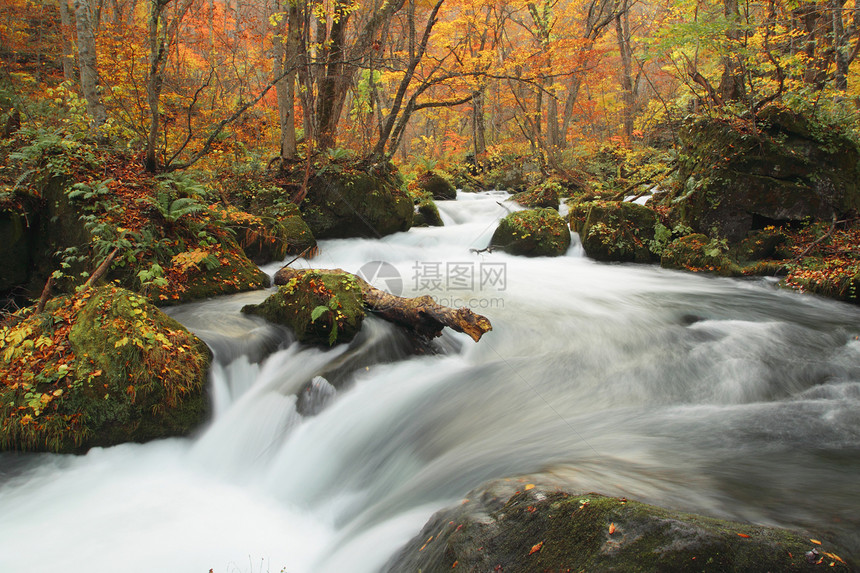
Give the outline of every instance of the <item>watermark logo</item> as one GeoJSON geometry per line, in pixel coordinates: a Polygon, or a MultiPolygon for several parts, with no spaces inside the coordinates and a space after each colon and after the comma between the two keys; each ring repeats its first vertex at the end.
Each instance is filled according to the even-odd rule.
{"type": "MultiPolygon", "coordinates": [[[[454,262],[416,261],[412,266],[411,284],[419,295],[429,294],[436,304],[453,308],[466,307],[474,309],[504,308],[504,298],[488,296],[492,293],[499,293],[506,290],[507,282],[507,272],[506,263],[492,262],[454,262]]],[[[376,288],[401,297],[404,285],[404,280],[397,268],[389,263],[381,261],[374,261],[365,264],[359,270],[357,275],[376,288]]]]}
{"type": "Polygon", "coordinates": [[[506,270],[506,263],[482,262],[478,263],[470,262],[438,262],[416,261],[412,268],[413,272],[413,284],[416,290],[423,291],[485,291],[490,290],[503,292],[506,288],[507,277],[506,270]]]}
{"type": "Polygon", "coordinates": [[[358,271],[357,276],[376,288],[387,292],[396,296],[400,296],[403,291],[403,280],[398,270],[394,266],[389,263],[381,261],[372,261],[362,266],[358,271]]]}

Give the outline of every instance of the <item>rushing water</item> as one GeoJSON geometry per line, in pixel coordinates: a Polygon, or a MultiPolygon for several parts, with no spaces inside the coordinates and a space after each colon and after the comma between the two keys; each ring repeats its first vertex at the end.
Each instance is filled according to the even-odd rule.
{"type": "Polygon", "coordinates": [[[461,195],[456,202],[439,202],[446,228],[416,229],[379,240],[326,240],[312,265],[357,271],[368,261],[385,261],[396,267],[402,282],[386,266],[377,281],[406,295],[427,291],[446,304],[468,304],[491,319],[494,330],[476,344],[462,334],[446,333],[438,343],[439,355],[408,357],[406,338],[385,322],[370,318],[354,343],[325,352],[293,344],[289,333],[238,313],[242,305],[263,300],[267,292],[250,293],[174,308],[170,312],[208,342],[217,356],[211,377],[214,420],[195,437],[91,450],[86,456],[0,456],[0,571],[19,572],[279,572],[374,572],[439,509],[488,479],[547,471],[576,489],[621,495],[681,509],[761,523],[813,528],[840,541],[856,557],[860,552],[860,313],[856,307],[776,290],[765,281],[738,281],[671,272],[648,266],[596,264],[574,246],[566,257],[530,259],[469,251],[486,247],[498,218],[506,213],[497,194],[461,195]]]}

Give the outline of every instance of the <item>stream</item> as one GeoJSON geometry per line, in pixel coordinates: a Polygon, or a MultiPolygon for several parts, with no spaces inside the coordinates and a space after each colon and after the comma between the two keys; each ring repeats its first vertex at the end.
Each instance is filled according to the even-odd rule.
{"type": "MultiPolygon", "coordinates": [[[[494,329],[476,344],[465,335],[447,331],[435,342],[436,354],[410,355],[410,341],[390,324],[370,316],[355,341],[325,351],[294,344],[290,332],[239,312],[243,305],[264,300],[267,290],[184,305],[166,310],[208,343],[216,356],[210,377],[213,420],[194,437],[93,449],[84,456],[0,454],[0,571],[11,572],[344,573],[375,572],[439,509],[462,499],[468,491],[489,479],[545,472],[570,484],[571,489],[617,495],[683,510],[757,523],[817,529],[860,558],[860,308],[777,289],[771,281],[717,278],[664,270],[654,266],[595,263],[575,243],[565,257],[533,259],[469,251],[487,246],[498,219],[507,213],[499,193],[459,194],[458,200],[438,202],[446,227],[416,229],[379,239],[322,240],[319,257],[293,265],[362,271],[375,285],[408,297],[428,293],[447,306],[467,306],[490,319],[494,329]]],[[[271,275],[280,264],[264,267],[271,275]]]]}

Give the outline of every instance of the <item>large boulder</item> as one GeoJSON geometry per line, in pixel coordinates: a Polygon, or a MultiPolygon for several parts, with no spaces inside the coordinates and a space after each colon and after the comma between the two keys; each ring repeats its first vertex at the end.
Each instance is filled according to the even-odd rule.
{"type": "Polygon", "coordinates": [[[413,227],[421,227],[444,226],[444,223],[436,205],[431,197],[426,195],[417,200],[415,207],[415,211],[413,219],[413,227]]]}
{"type": "Polygon", "coordinates": [[[851,571],[850,567],[829,544],[815,545],[807,535],[785,529],[738,523],[669,510],[633,501],[591,493],[575,494],[547,484],[530,484],[523,480],[498,480],[469,493],[463,503],[435,514],[420,533],[405,545],[382,569],[387,573],[413,573],[417,571],[481,571],[523,572],[566,571],[669,572],[732,571],[748,573],[779,571],[851,571]]]}
{"type": "Polygon", "coordinates": [[[302,216],[317,239],[358,237],[378,237],[410,229],[413,217],[413,203],[402,188],[402,180],[397,172],[385,168],[361,170],[359,165],[348,165],[342,166],[333,164],[310,180],[308,194],[301,206],[302,216]]]}
{"type": "Polygon", "coordinates": [[[614,201],[598,201],[574,203],[570,208],[569,215],[570,228],[579,234],[584,249],[587,255],[595,260],[606,261],[648,263],[656,258],[652,250],[657,222],[657,215],[652,209],[635,203],[614,201]]]}
{"type": "Polygon", "coordinates": [[[274,261],[283,261],[288,255],[299,255],[316,247],[316,241],[309,227],[301,217],[298,206],[292,203],[286,203],[275,210],[269,208],[269,214],[256,215],[233,209],[225,211],[224,215],[236,235],[236,239],[249,259],[258,265],[274,261]]]}
{"type": "Polygon", "coordinates": [[[289,326],[301,342],[326,346],[351,341],[359,331],[365,314],[361,288],[352,275],[338,271],[311,270],[298,273],[260,304],[244,306],[242,312],[258,315],[273,323],[289,326]]]}
{"type": "Polygon", "coordinates": [[[570,233],[567,225],[557,211],[551,208],[543,208],[513,212],[501,220],[491,239],[491,246],[515,255],[536,256],[556,256],[564,254],[570,245],[570,233]]]}
{"type": "Polygon", "coordinates": [[[417,177],[411,186],[418,194],[429,194],[434,200],[452,200],[456,199],[456,190],[452,183],[442,176],[432,171],[426,171],[417,177]]]}
{"type": "Polygon", "coordinates": [[[162,305],[169,305],[269,287],[269,276],[250,260],[235,242],[225,241],[225,243],[203,247],[197,247],[174,255],[165,271],[166,279],[163,284],[151,285],[147,291],[151,299],[162,305]]]}
{"type": "Polygon", "coordinates": [[[0,368],[0,450],[80,452],[94,446],[106,446],[132,441],[137,442],[188,434],[203,422],[208,412],[208,400],[204,392],[210,358],[207,346],[177,322],[150,304],[141,296],[115,286],[107,286],[52,300],[41,314],[31,314],[18,323],[0,330],[4,348],[0,368]]]}
{"type": "Polygon", "coordinates": [[[527,190],[519,193],[514,194],[511,198],[520,205],[527,208],[548,208],[558,209],[560,200],[560,196],[565,190],[559,181],[551,179],[539,184],[532,186],[527,190]]]}
{"type": "Polygon", "coordinates": [[[750,230],[791,221],[826,220],[860,207],[860,148],[837,126],[824,125],[774,103],[759,111],[754,126],[751,121],[699,117],[680,131],[682,145],[678,187],[671,195],[673,209],[682,222],[699,232],[724,238],[733,243],[743,240],[750,230]]]}
{"type": "Polygon", "coordinates": [[[735,273],[735,266],[728,254],[726,244],[718,240],[710,239],[702,234],[692,234],[673,240],[663,250],[661,256],[661,265],[665,268],[691,271],[696,272],[708,272],[728,276],[735,273]]]}

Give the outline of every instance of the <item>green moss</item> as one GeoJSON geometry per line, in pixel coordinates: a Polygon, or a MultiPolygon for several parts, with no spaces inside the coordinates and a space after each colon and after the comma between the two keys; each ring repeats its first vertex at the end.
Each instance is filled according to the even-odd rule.
{"type": "MultiPolygon", "coordinates": [[[[850,570],[849,566],[831,557],[815,567],[807,563],[805,553],[813,547],[808,538],[794,531],[731,522],[659,508],[641,503],[592,493],[579,495],[548,488],[537,488],[516,493],[499,509],[488,508],[483,501],[466,502],[466,509],[453,508],[436,515],[418,537],[409,542],[384,570],[388,572],[461,570],[468,571],[642,571],[689,572],[708,571],[765,572],[769,571],[850,570]]],[[[822,545],[821,551],[834,551],[822,545]]]]}
{"type": "Polygon", "coordinates": [[[269,277],[245,256],[237,244],[229,244],[225,246],[217,246],[212,250],[197,249],[175,256],[168,271],[169,284],[159,287],[152,287],[150,298],[163,306],[269,287],[269,277]]]}
{"type": "Polygon", "coordinates": [[[677,239],[668,244],[662,253],[661,264],[664,268],[690,270],[696,272],[711,272],[722,275],[729,276],[737,273],[735,266],[726,253],[727,246],[719,241],[710,239],[702,234],[692,234],[677,239]]]}
{"type": "Polygon", "coordinates": [[[561,194],[566,190],[559,181],[551,179],[537,185],[532,186],[526,191],[514,194],[511,198],[522,206],[529,208],[549,208],[558,209],[561,194]]]}
{"type": "Polygon", "coordinates": [[[564,254],[570,245],[570,233],[565,222],[554,209],[547,208],[513,212],[501,220],[491,239],[491,245],[512,254],[530,256],[556,256],[564,254]]]}
{"type": "Polygon", "coordinates": [[[310,182],[308,195],[301,207],[303,217],[316,239],[365,236],[376,237],[410,229],[413,216],[413,204],[403,189],[399,174],[393,172],[370,174],[356,166],[330,169],[316,175],[310,182]]]}
{"type": "Polygon", "coordinates": [[[569,213],[570,228],[579,234],[586,254],[595,260],[646,263],[655,259],[650,247],[655,237],[656,213],[647,207],[629,202],[607,201],[590,201],[571,205],[569,213]]]}
{"type": "Polygon", "coordinates": [[[91,447],[185,435],[200,425],[207,414],[208,403],[204,390],[210,358],[207,346],[178,323],[147,302],[143,297],[117,287],[107,286],[70,297],[55,299],[42,314],[30,317],[13,329],[3,331],[5,353],[0,371],[8,382],[0,387],[0,445],[4,449],[67,452],[83,451],[91,447]],[[13,343],[22,333],[27,335],[19,342],[13,343]]]}
{"type": "Polygon", "coordinates": [[[415,209],[416,209],[413,220],[413,227],[420,227],[443,226],[444,224],[435,203],[431,197],[424,195],[417,203],[415,209]]]}
{"type": "Polygon", "coordinates": [[[771,227],[765,229],[751,232],[748,236],[730,250],[731,256],[735,259],[742,262],[759,261],[772,258],[777,254],[777,249],[787,241],[787,236],[782,230],[771,227]]]}
{"type": "Polygon", "coordinates": [[[806,257],[797,264],[790,264],[788,274],[783,285],[800,291],[812,293],[847,302],[860,303],[860,261],[843,258],[832,258],[828,259],[818,256],[806,257]]]}
{"type": "Polygon", "coordinates": [[[676,189],[667,196],[681,221],[700,232],[719,235],[733,243],[743,240],[762,218],[776,222],[799,221],[809,218],[829,220],[834,213],[844,213],[860,207],[860,149],[844,132],[840,126],[821,126],[812,119],[774,103],[760,111],[755,123],[748,119],[731,121],[714,118],[697,118],[679,131],[682,144],[676,189]]]}
{"type": "Polygon", "coordinates": [[[271,322],[285,325],[291,328],[301,342],[329,346],[335,343],[350,342],[358,332],[365,315],[361,290],[353,276],[342,272],[312,270],[304,272],[284,285],[260,304],[243,306],[242,312],[256,314],[271,322]]]}
{"type": "Polygon", "coordinates": [[[452,200],[456,199],[456,189],[446,178],[439,174],[432,171],[427,171],[418,176],[413,184],[413,188],[419,193],[424,194],[429,194],[433,199],[440,200],[452,200]]]}
{"type": "Polygon", "coordinates": [[[310,229],[301,217],[298,207],[291,203],[281,206],[277,215],[269,216],[254,216],[246,214],[237,214],[231,217],[231,227],[236,234],[237,240],[248,257],[257,264],[283,260],[289,255],[298,255],[316,246],[316,242],[310,229]]]}

